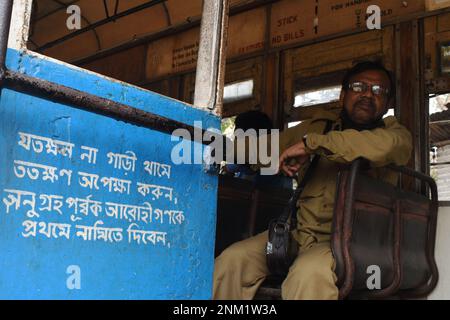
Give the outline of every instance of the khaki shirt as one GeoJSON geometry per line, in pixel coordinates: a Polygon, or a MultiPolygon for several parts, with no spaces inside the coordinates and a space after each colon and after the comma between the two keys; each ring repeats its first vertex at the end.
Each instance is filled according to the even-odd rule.
{"type": "MultiPolygon", "coordinates": [[[[399,124],[395,117],[391,116],[384,119],[385,127],[361,131],[350,129],[341,131],[341,121],[339,115],[340,109],[334,112],[321,110],[310,120],[304,121],[300,125],[286,130],[280,134],[280,154],[287,148],[302,140],[306,133],[306,146],[312,153],[320,155],[319,162],[304,190],[297,204],[299,208],[297,213],[298,225],[294,236],[299,243],[301,248],[306,248],[316,242],[330,241],[331,229],[336,189],[336,180],[340,164],[347,164],[360,157],[370,160],[371,166],[369,174],[375,177],[396,184],[398,176],[393,172],[382,167],[388,164],[405,165],[409,160],[412,149],[412,137],[408,130],[403,126],[399,124]],[[323,134],[327,119],[332,121],[332,130],[328,134],[323,134]]],[[[303,177],[306,169],[304,166],[299,173],[299,182],[303,177]]]]}

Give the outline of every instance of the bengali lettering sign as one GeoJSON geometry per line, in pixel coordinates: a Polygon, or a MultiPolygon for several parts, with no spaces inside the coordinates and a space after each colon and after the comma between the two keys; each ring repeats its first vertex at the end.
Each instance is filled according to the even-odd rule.
{"type": "MultiPolygon", "coordinates": [[[[83,110],[69,104],[60,104],[20,92],[2,88],[0,99],[0,299],[208,299],[211,295],[214,254],[214,240],[217,187],[217,177],[206,172],[201,164],[175,165],[171,159],[172,148],[179,142],[172,141],[169,134],[83,110]]],[[[171,99],[90,73],[25,53],[8,50],[8,64],[11,69],[110,99],[187,124],[201,120],[206,127],[220,127],[220,119],[208,113],[171,99]]],[[[196,42],[192,41],[171,46],[172,50],[196,42]]]]}
{"type": "Polygon", "coordinates": [[[54,139],[34,133],[18,132],[16,148],[22,148],[38,156],[43,153],[70,158],[78,154],[80,163],[87,162],[92,166],[92,172],[88,173],[72,167],[58,167],[46,164],[44,159],[40,162],[30,162],[25,159],[14,159],[12,165],[12,174],[18,179],[39,180],[45,183],[53,183],[64,178],[63,184],[70,190],[72,182],[90,193],[85,197],[79,197],[75,194],[67,197],[56,194],[37,193],[31,190],[4,188],[2,200],[6,214],[22,214],[23,219],[21,235],[25,238],[41,236],[51,239],[61,238],[88,241],[102,241],[110,243],[125,241],[146,245],[161,245],[170,248],[167,232],[159,231],[157,226],[163,224],[179,225],[185,222],[185,212],[175,208],[177,203],[176,192],[173,188],[161,184],[141,182],[151,180],[157,182],[170,180],[172,165],[146,159],[139,159],[134,151],[99,153],[99,147],[79,145],[70,142],[54,139]],[[134,193],[142,198],[142,203],[121,203],[95,200],[93,193],[97,191],[128,195],[134,193]],[[101,175],[96,168],[97,160],[102,158],[117,176],[101,175]],[[140,181],[122,178],[123,176],[136,171],[136,166],[141,168],[140,172],[145,172],[140,181]],[[41,221],[44,216],[50,220],[52,216],[64,216],[67,220],[60,222],[41,221]],[[115,226],[118,221],[125,221],[129,223],[126,229],[115,226]],[[88,217],[96,217],[92,224],[80,224],[88,217]],[[155,207],[154,200],[165,200],[161,207],[155,207]],[[76,173],[77,179],[73,182],[72,175],[76,173]]]}

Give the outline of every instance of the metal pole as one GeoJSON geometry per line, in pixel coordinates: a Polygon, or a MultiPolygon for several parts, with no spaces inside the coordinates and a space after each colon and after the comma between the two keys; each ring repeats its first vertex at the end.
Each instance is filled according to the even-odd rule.
{"type": "Polygon", "coordinates": [[[202,109],[213,110],[217,114],[221,114],[225,66],[225,57],[226,41],[228,25],[228,0],[204,0],[201,25],[200,42],[197,65],[194,101],[194,106],[202,109]]]}
{"type": "Polygon", "coordinates": [[[10,26],[12,11],[13,4],[13,0],[1,0],[0,3],[0,87],[2,84],[5,76],[6,64],[6,57],[8,42],[10,26]]]}

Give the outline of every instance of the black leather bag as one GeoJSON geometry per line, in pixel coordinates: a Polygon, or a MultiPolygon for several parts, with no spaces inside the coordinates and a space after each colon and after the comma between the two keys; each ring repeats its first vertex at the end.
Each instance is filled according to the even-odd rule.
{"type": "MultiPolygon", "coordinates": [[[[268,231],[268,241],[266,245],[266,257],[267,265],[271,274],[277,276],[283,276],[287,274],[291,265],[297,256],[298,252],[298,242],[292,237],[292,232],[297,226],[297,202],[303,190],[306,185],[319,161],[319,156],[315,155],[306,172],[305,173],[304,177],[290,199],[287,206],[279,217],[270,221],[268,231]]],[[[326,127],[323,133],[327,133],[331,127],[331,122],[327,121],[326,127]]]]}
{"type": "Polygon", "coordinates": [[[287,274],[288,271],[291,265],[298,253],[298,243],[292,236],[292,231],[296,226],[297,219],[293,217],[297,214],[292,215],[291,221],[289,221],[289,216],[291,216],[291,212],[296,211],[296,204],[299,194],[299,189],[296,189],[292,197],[291,198],[287,207],[281,216],[273,220],[269,223],[268,236],[268,240],[266,248],[266,253],[267,265],[271,274],[280,276],[287,274]]]}

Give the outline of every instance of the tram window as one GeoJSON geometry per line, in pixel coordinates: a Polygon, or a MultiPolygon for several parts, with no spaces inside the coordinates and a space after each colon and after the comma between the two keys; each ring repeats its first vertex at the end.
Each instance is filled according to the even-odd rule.
{"type": "Polygon", "coordinates": [[[395,114],[395,110],[393,109],[389,109],[387,113],[382,117],[385,118],[389,116],[394,116],[395,114]]]}
{"type": "Polygon", "coordinates": [[[436,180],[438,188],[438,196],[440,201],[450,201],[450,109],[450,93],[436,96],[430,96],[429,102],[430,124],[429,122],[430,132],[430,175],[436,180]]]}
{"type": "Polygon", "coordinates": [[[49,57],[122,81],[145,88],[154,88],[155,82],[169,81],[162,93],[179,99],[188,98],[180,92],[184,85],[184,76],[195,71],[199,45],[200,27],[194,25],[199,24],[202,12],[202,0],[183,1],[179,0],[158,1],[138,0],[129,1],[55,0],[33,0],[29,39],[27,45],[29,49],[49,57]],[[180,25],[187,25],[178,32],[172,31],[180,25]]]}
{"type": "Polygon", "coordinates": [[[288,128],[291,128],[296,126],[300,124],[301,124],[302,121],[295,121],[293,122],[289,122],[288,124],[288,128]]]}
{"type": "Polygon", "coordinates": [[[327,103],[339,100],[339,96],[341,91],[341,86],[335,86],[306,91],[297,93],[295,97],[294,106],[295,108],[298,107],[310,106],[315,105],[327,103]]]}
{"type": "Polygon", "coordinates": [[[229,103],[238,101],[253,97],[254,79],[249,79],[247,80],[238,82],[230,84],[224,86],[224,92],[223,99],[224,103],[229,103]]]}

